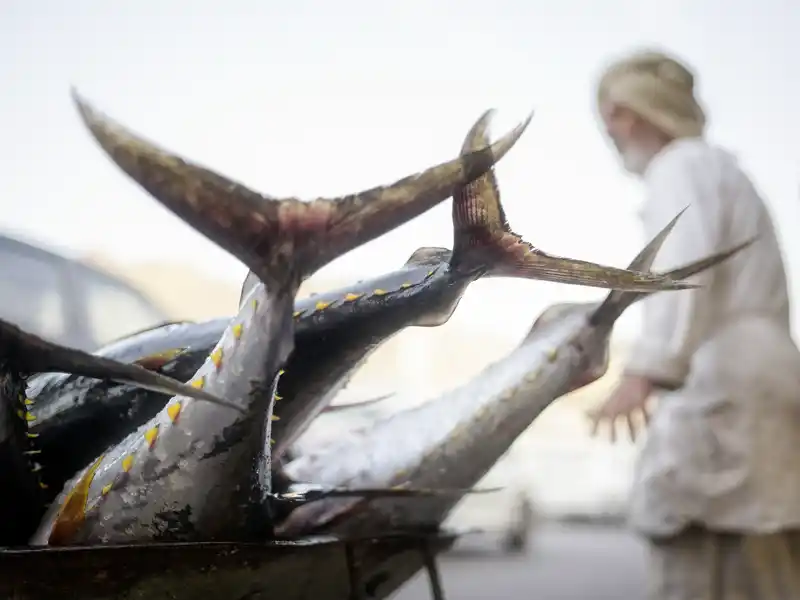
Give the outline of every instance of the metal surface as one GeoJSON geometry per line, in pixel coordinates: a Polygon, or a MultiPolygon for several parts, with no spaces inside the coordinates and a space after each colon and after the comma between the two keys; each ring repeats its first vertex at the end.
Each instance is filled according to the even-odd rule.
{"type": "Polygon", "coordinates": [[[415,572],[424,561],[421,549],[428,547],[439,553],[454,544],[455,536],[446,532],[425,536],[385,536],[344,541],[333,537],[309,538],[299,542],[239,543],[169,543],[116,546],[0,550],[0,597],[16,600],[194,600],[266,600],[279,597],[283,600],[346,600],[360,597],[372,599],[385,598],[415,572]]]}

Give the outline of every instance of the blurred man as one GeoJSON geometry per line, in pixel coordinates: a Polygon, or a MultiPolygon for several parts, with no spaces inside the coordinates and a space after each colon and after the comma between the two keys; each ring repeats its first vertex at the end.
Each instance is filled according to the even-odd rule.
{"type": "MultiPolygon", "coordinates": [[[[772,222],[762,199],[733,156],[704,140],[705,115],[695,95],[694,77],[687,67],[660,52],[639,52],[610,66],[598,81],[597,97],[600,116],[626,170],[644,181],[645,201],[641,217],[649,239],[682,209],[689,206],[659,254],[654,269],[677,266],[758,236],[755,243],[731,260],[695,278],[700,289],[658,294],[643,302],[644,322],[640,340],[632,351],[621,382],[602,407],[592,415],[595,432],[602,421],[613,429],[622,424],[635,438],[637,425],[648,423],[648,397],[659,398],[637,468],[632,496],[631,523],[650,545],[650,596],[651,600],[800,599],[800,354],[790,336],[790,307],[782,257],[772,222]]],[[[757,126],[758,115],[741,115],[757,126]]]]}

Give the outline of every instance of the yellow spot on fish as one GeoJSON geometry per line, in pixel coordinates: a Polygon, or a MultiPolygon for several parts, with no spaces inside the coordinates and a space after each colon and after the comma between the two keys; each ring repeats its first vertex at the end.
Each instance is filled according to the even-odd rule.
{"type": "Polygon", "coordinates": [[[525,380],[530,383],[534,382],[539,376],[540,371],[537,369],[530,372],[525,376],[525,380]]]}
{"type": "Polygon", "coordinates": [[[373,291],[373,295],[378,296],[382,296],[387,294],[388,292],[380,288],[373,291]]]}
{"type": "Polygon", "coordinates": [[[557,359],[558,355],[558,350],[557,348],[553,348],[547,351],[547,358],[549,362],[553,362],[557,359]]]}
{"type": "Polygon", "coordinates": [[[177,421],[182,407],[180,402],[176,402],[167,406],[167,413],[170,419],[173,423],[177,421]]]}
{"type": "Polygon", "coordinates": [[[349,293],[344,296],[343,300],[346,302],[351,302],[356,300],[363,296],[363,294],[349,293]]]}
{"type": "Polygon", "coordinates": [[[196,379],[193,379],[190,383],[191,386],[198,389],[202,389],[205,385],[205,376],[201,376],[196,379]]]}
{"type": "Polygon", "coordinates": [[[105,456],[101,455],[97,460],[83,475],[68,494],[53,525],[48,541],[49,545],[61,545],[68,544],[79,531],[84,522],[90,486],[94,479],[95,475],[105,456]]]}
{"type": "Polygon", "coordinates": [[[243,331],[243,326],[240,324],[235,324],[232,328],[232,332],[235,339],[240,339],[243,331]]]}
{"type": "Polygon", "coordinates": [[[222,363],[223,353],[222,347],[217,347],[210,355],[211,360],[216,368],[219,369],[222,363]]]}
{"type": "Polygon", "coordinates": [[[277,415],[274,414],[270,416],[271,421],[279,421],[280,419],[281,418],[277,415]]]}
{"type": "Polygon", "coordinates": [[[150,448],[153,447],[157,439],[159,431],[159,426],[157,425],[145,431],[144,436],[145,440],[150,448]]]}
{"type": "Polygon", "coordinates": [[[162,367],[177,356],[183,353],[186,349],[182,348],[177,348],[175,349],[167,350],[163,352],[157,353],[138,359],[134,363],[150,370],[156,370],[162,367]]]}
{"type": "Polygon", "coordinates": [[[411,287],[412,285],[412,283],[404,282],[406,283],[401,284],[400,288],[402,289],[406,289],[411,287]]]}
{"type": "Polygon", "coordinates": [[[17,413],[20,419],[22,419],[29,423],[36,421],[36,417],[30,413],[26,411],[20,410],[18,410],[17,413]]]}
{"type": "Polygon", "coordinates": [[[133,455],[128,455],[122,460],[121,467],[124,472],[129,472],[133,465],[134,459],[133,455]]]}
{"type": "Polygon", "coordinates": [[[27,406],[31,406],[35,403],[34,402],[33,400],[29,398],[25,398],[24,403],[27,406]]]}
{"type": "Polygon", "coordinates": [[[113,486],[113,483],[111,483],[104,485],[101,489],[101,493],[104,497],[105,496],[110,492],[113,486]]]}

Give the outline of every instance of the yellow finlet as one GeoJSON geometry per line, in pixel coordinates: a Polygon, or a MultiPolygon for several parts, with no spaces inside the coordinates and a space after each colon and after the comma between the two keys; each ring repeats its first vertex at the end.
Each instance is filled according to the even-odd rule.
{"type": "Polygon", "coordinates": [[[191,386],[195,388],[200,389],[204,388],[205,384],[205,376],[202,375],[197,378],[192,380],[189,382],[191,386]]]}
{"type": "Polygon", "coordinates": [[[101,492],[102,496],[106,496],[111,491],[113,487],[113,483],[110,483],[105,485],[101,488],[101,492]]]}
{"type": "Polygon", "coordinates": [[[320,311],[325,309],[329,307],[331,303],[329,302],[322,301],[318,301],[315,306],[315,310],[320,311]]]}
{"type": "Polygon", "coordinates": [[[156,425],[144,432],[144,438],[148,445],[148,447],[152,449],[157,439],[159,431],[159,425],[156,425]]]}
{"type": "Polygon", "coordinates": [[[40,434],[27,431],[26,433],[26,437],[31,438],[35,438],[39,437],[40,434]]]}
{"type": "Polygon", "coordinates": [[[31,423],[35,421],[36,421],[36,417],[30,413],[25,411],[24,415],[24,419],[27,423],[31,423]]]}
{"type": "Polygon", "coordinates": [[[388,292],[385,290],[378,288],[373,291],[373,295],[376,296],[382,296],[387,294],[388,292]]]}
{"type": "Polygon", "coordinates": [[[48,541],[49,545],[56,546],[69,544],[80,529],[84,522],[90,486],[105,456],[101,455],[97,460],[84,474],[68,494],[52,527],[48,541]]]}
{"type": "Polygon", "coordinates": [[[352,302],[362,297],[363,295],[364,294],[348,293],[343,297],[343,301],[348,302],[352,302]]]}
{"type": "Polygon", "coordinates": [[[210,354],[210,358],[215,367],[215,368],[219,369],[222,364],[223,354],[223,350],[221,346],[219,346],[210,354]]]}
{"type": "Polygon", "coordinates": [[[282,400],[282,396],[275,394],[273,397],[275,402],[282,400]]]}
{"type": "Polygon", "coordinates": [[[174,403],[167,406],[167,413],[171,421],[174,423],[176,422],[180,414],[182,407],[180,400],[174,403]]]}
{"type": "Polygon", "coordinates": [[[130,471],[133,465],[134,461],[134,457],[131,453],[122,460],[121,466],[122,470],[126,473],[130,471]]]}
{"type": "Polygon", "coordinates": [[[402,289],[406,289],[412,287],[413,284],[408,282],[406,282],[400,285],[401,290],[402,289]]]}
{"type": "Polygon", "coordinates": [[[293,318],[297,318],[301,316],[302,315],[304,311],[295,311],[293,314],[293,318]]]}
{"type": "Polygon", "coordinates": [[[34,405],[34,401],[33,400],[29,398],[25,398],[23,403],[27,406],[31,406],[34,405]]]}
{"type": "Polygon", "coordinates": [[[273,421],[279,421],[280,419],[281,418],[277,415],[273,414],[270,416],[270,420],[273,421]]]}
{"type": "Polygon", "coordinates": [[[236,324],[232,326],[232,332],[235,339],[240,339],[243,332],[243,328],[242,324],[236,324]]]}
{"type": "Polygon", "coordinates": [[[556,348],[552,348],[547,351],[547,357],[548,361],[552,363],[553,362],[557,359],[558,355],[558,349],[556,348]]]}

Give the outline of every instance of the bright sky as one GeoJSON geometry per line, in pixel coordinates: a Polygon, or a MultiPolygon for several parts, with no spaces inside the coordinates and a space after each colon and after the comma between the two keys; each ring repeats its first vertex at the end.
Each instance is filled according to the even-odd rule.
{"type": "MultiPolygon", "coordinates": [[[[123,260],[158,259],[188,263],[239,283],[246,269],[151,200],[105,159],[80,125],[67,91],[73,84],[97,106],[144,136],[268,194],[307,197],[351,192],[396,179],[456,155],[468,127],[486,107],[499,108],[494,134],[503,132],[533,108],[537,113],[526,135],[499,165],[498,175],[512,227],[545,251],[625,266],[642,242],[637,220],[638,186],[623,175],[594,121],[592,86],[603,64],[616,55],[642,45],[666,47],[690,61],[698,71],[700,92],[711,117],[710,137],[736,152],[768,199],[780,229],[798,304],[800,253],[799,235],[800,95],[800,6],[793,0],[560,0],[492,0],[404,0],[400,2],[297,0],[285,3],[251,0],[141,0],[125,3],[94,0],[4,0],[0,6],[0,228],[38,239],[71,255],[100,250],[123,260]]],[[[495,328],[524,328],[551,301],[597,299],[599,291],[551,284],[494,280],[476,283],[453,318],[495,328]]],[[[358,278],[396,268],[420,245],[450,246],[449,203],[444,203],[411,223],[333,263],[327,272],[358,278]]],[[[635,313],[622,324],[623,332],[635,331],[635,313]]]]}

